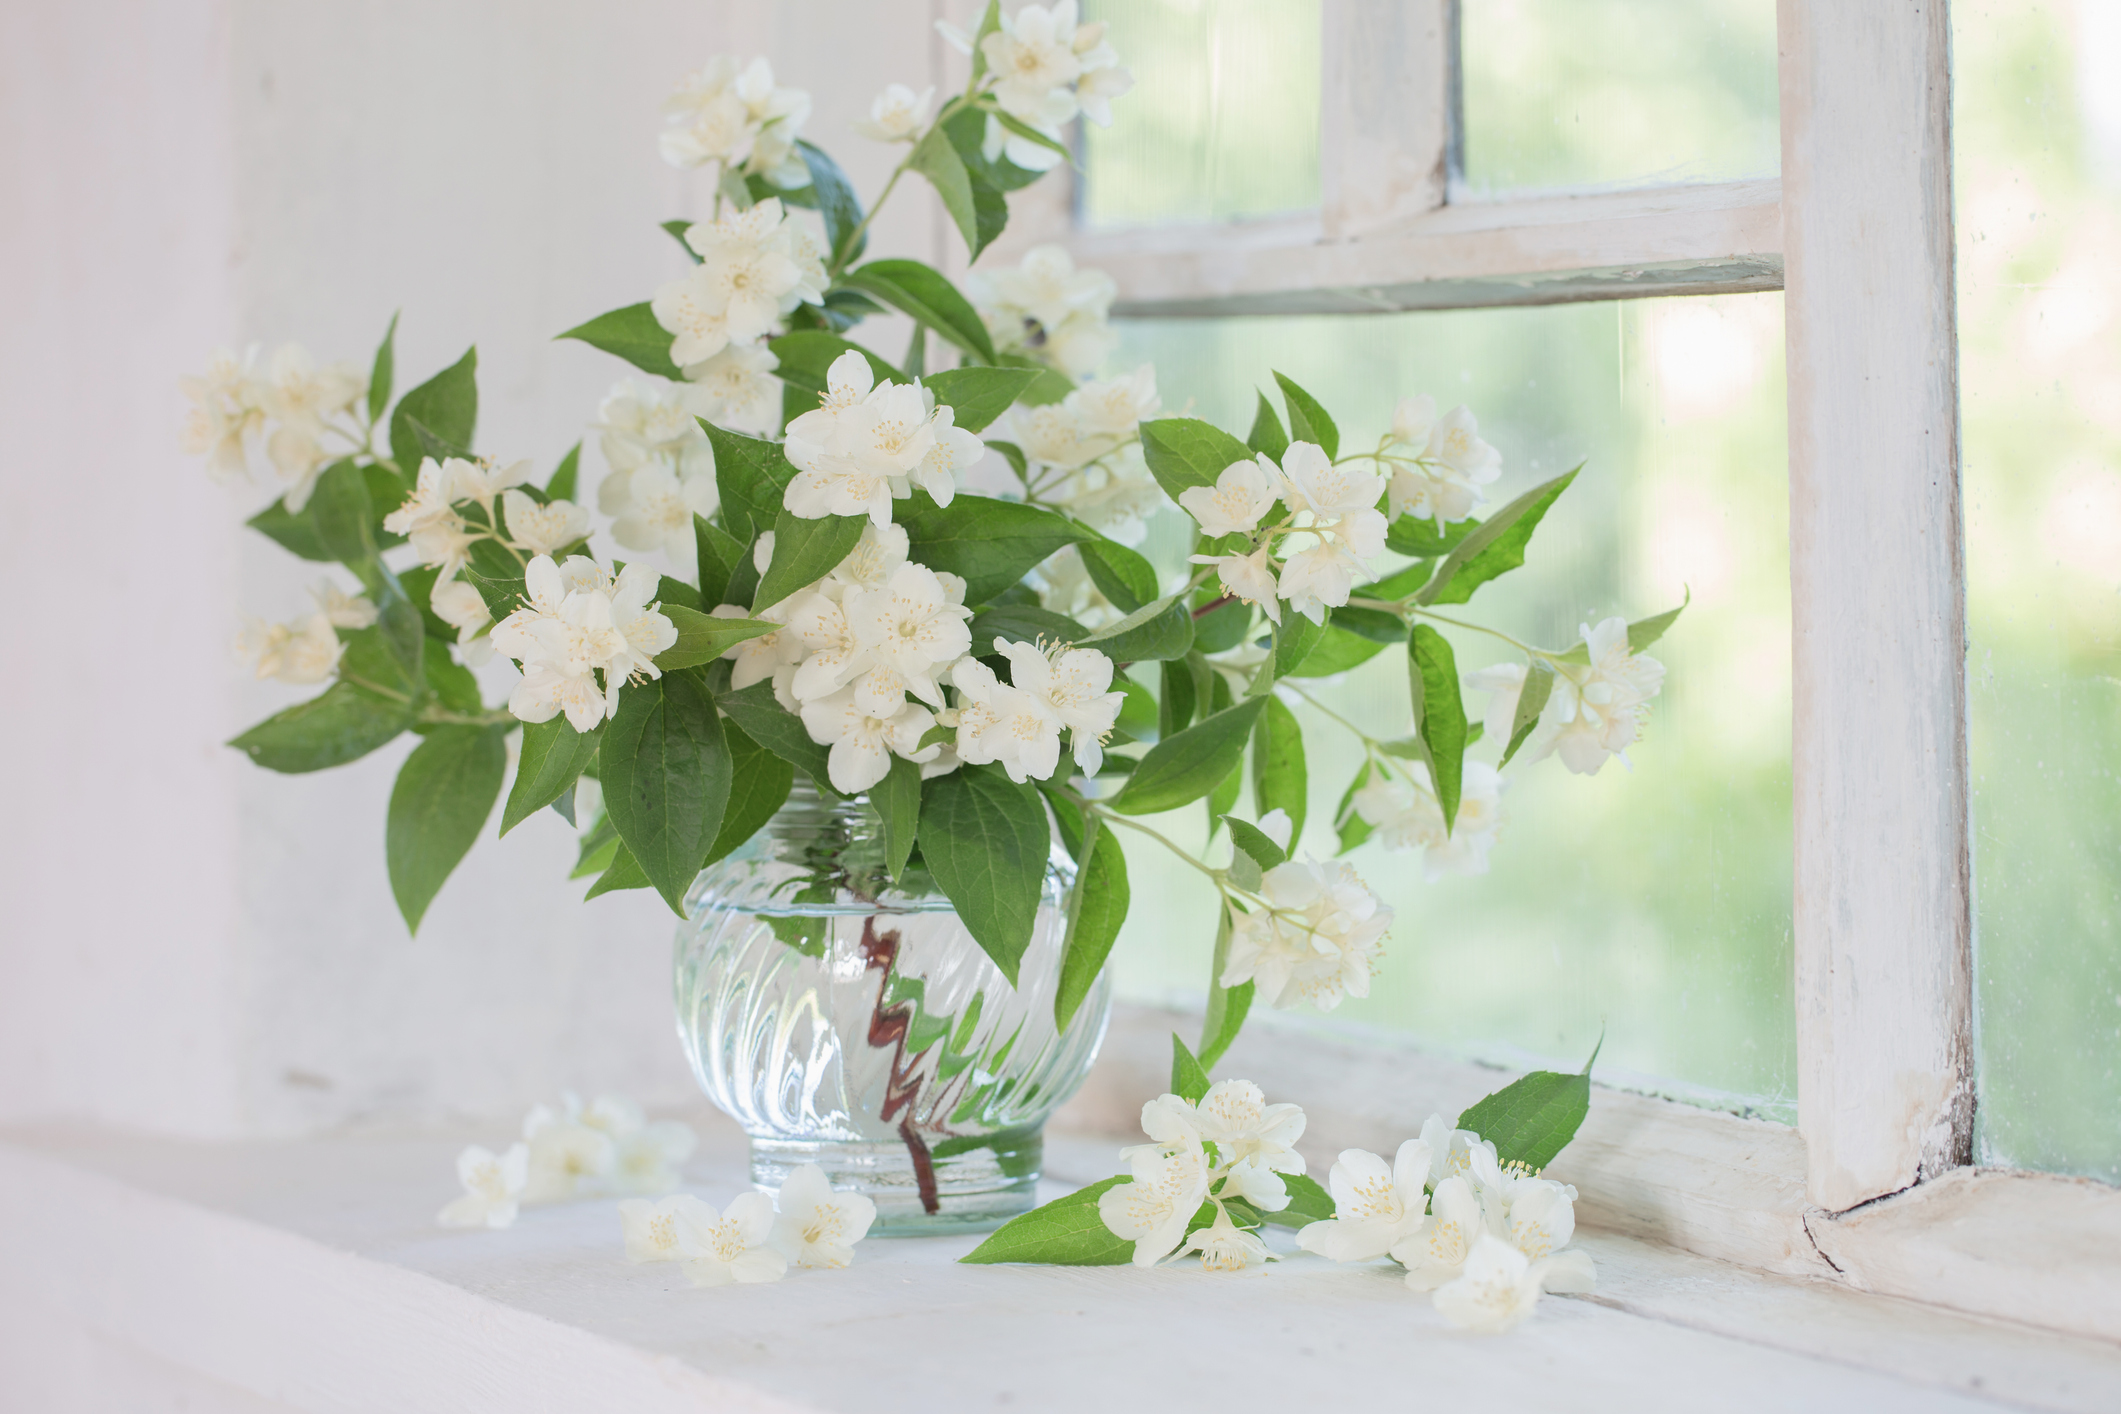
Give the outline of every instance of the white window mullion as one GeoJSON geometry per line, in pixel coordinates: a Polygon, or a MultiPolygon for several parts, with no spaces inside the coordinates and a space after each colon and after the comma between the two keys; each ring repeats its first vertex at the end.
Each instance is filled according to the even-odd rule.
{"type": "Polygon", "coordinates": [[[1791,513],[1794,699],[1795,911],[1800,1128],[1807,1143],[1811,1200],[1835,1212],[1892,1192],[1967,1159],[1972,1113],[1969,862],[1962,559],[1950,144],[1949,24],[1942,0],[1853,5],[1844,0],[1779,0],[1791,513]]]}
{"type": "Polygon", "coordinates": [[[1446,201],[1453,125],[1450,102],[1457,62],[1451,13],[1456,0],[1324,0],[1319,140],[1321,222],[1326,240],[1346,240],[1432,211],[1446,201]]]}

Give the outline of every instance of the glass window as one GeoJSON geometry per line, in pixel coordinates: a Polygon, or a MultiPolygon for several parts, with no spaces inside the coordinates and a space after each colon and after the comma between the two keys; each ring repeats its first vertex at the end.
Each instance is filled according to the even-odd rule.
{"type": "Polygon", "coordinates": [[[1774,175],[1780,170],[1775,0],[1461,0],[1465,182],[1475,191],[1717,180],[1774,175]]]}
{"type": "MultiPolygon", "coordinates": [[[[1585,472],[1536,534],[1524,569],[1481,591],[1472,608],[1515,637],[1557,649],[1576,641],[1578,624],[1615,614],[1643,618],[1694,597],[1678,628],[1653,651],[1670,672],[1632,766],[1573,777],[1555,760],[1512,763],[1491,873],[1424,882],[1420,857],[1360,845],[1352,862],[1398,912],[1384,966],[1368,999],[1346,1001],[1333,1019],[1417,1035],[1435,1047],[1488,1059],[1579,1067],[1605,1031],[1600,1075],[1664,1093],[1793,1120],[1795,1053],[1792,988],[1789,598],[1781,295],[1759,295],[1379,316],[1126,323],[1122,362],[1154,361],[1165,403],[1242,432],[1276,368],[1318,394],[1341,424],[1344,446],[1368,445],[1386,428],[1397,397],[1422,392],[1471,406],[1506,461],[1490,507],[1583,461],[1585,472]]],[[[1121,990],[1139,1000],[1201,1000],[1215,917],[1206,885],[1127,838],[1136,901],[1117,955],[1121,990]]],[[[1324,858],[1336,850],[1332,817],[1363,756],[1329,710],[1391,739],[1411,730],[1405,654],[1389,650],[1340,679],[1307,684],[1321,706],[1298,704],[1309,762],[1310,808],[1303,847],[1324,858]]],[[[1516,658],[1505,643],[1451,631],[1461,673],[1516,658]]],[[[1206,814],[1198,805],[1153,823],[1198,842],[1206,814]]],[[[1175,559],[1184,527],[1171,517],[1152,540],[1175,559]]]]}
{"type": "Polygon", "coordinates": [[[1108,23],[1108,38],[1136,75],[1137,87],[1125,99],[1127,118],[1108,129],[1086,123],[1082,218],[1091,227],[1167,222],[1204,222],[1315,208],[1319,200],[1318,149],[1321,22],[1319,0],[1098,0],[1084,7],[1088,18],[1108,23]]]}
{"type": "Polygon", "coordinates": [[[1964,0],[1953,7],[1963,444],[1966,507],[1975,873],[1979,1161],[2121,1179],[2121,331],[2121,9],[2106,0],[1964,0]]]}

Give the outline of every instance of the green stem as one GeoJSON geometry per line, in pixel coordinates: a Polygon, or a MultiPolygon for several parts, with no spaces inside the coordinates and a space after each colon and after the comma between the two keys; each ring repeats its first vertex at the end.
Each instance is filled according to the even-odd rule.
{"type": "Polygon", "coordinates": [[[1407,603],[1403,612],[1451,626],[1485,634],[1508,644],[1531,657],[1553,660],[1554,655],[1526,644],[1504,633],[1485,626],[1455,619],[1407,603]]]}
{"type": "Polygon", "coordinates": [[[512,713],[505,710],[493,710],[474,715],[454,712],[447,709],[432,705],[422,710],[420,720],[424,723],[486,727],[512,723],[516,721],[512,713]]]}
{"type": "Polygon", "coordinates": [[[378,695],[403,704],[409,704],[413,699],[408,695],[358,677],[342,670],[338,673],[341,680],[375,693],[378,695]]]}
{"type": "Polygon", "coordinates": [[[1077,795],[1075,799],[1086,808],[1108,822],[1126,826],[1155,840],[1187,864],[1217,884],[1219,890],[1227,891],[1228,885],[1222,872],[1210,868],[1160,832],[1137,821],[1077,795]]]}

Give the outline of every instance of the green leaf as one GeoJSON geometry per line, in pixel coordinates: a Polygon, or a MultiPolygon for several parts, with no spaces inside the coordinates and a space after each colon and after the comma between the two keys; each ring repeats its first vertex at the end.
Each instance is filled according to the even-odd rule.
{"type": "Polygon", "coordinates": [[[249,519],[246,524],[301,558],[318,562],[332,562],[337,558],[325,549],[307,512],[298,515],[287,512],[282,500],[276,499],[263,510],[249,519]]]}
{"type": "Polygon", "coordinates": [[[1178,808],[1206,796],[1241,764],[1244,744],[1265,705],[1266,698],[1251,697],[1161,741],[1146,754],[1121,791],[1112,799],[1111,808],[1129,815],[1151,814],[1178,808]]]}
{"type": "Polygon", "coordinates": [[[1123,673],[1115,675],[1113,688],[1126,696],[1115,726],[1137,741],[1150,740],[1159,735],[1160,711],[1155,695],[1147,686],[1123,673]]]}
{"type": "Polygon", "coordinates": [[[1326,636],[1335,611],[1323,610],[1323,623],[1314,623],[1307,617],[1285,608],[1283,620],[1274,633],[1274,663],[1277,677],[1294,676],[1296,669],[1304,665],[1326,636]]]}
{"type": "MultiPolygon", "coordinates": [[[[727,431],[700,419],[715,457],[715,472],[721,513],[728,521],[732,536],[747,547],[738,557],[740,564],[749,563],[749,545],[763,532],[773,529],[782,508],[783,492],[795,474],[778,443],[727,431]]],[[[738,572],[738,566],[732,566],[732,577],[738,572]]]]}
{"type": "MultiPolygon", "coordinates": [[[[981,186],[990,189],[998,196],[1034,183],[1044,173],[1019,166],[1001,153],[990,159],[986,154],[987,111],[969,108],[959,110],[943,123],[944,131],[970,177],[976,199],[981,186]]],[[[984,63],[984,55],[975,55],[975,63],[984,63]]]]}
{"type": "Polygon", "coordinates": [[[659,670],[667,672],[712,662],[740,643],[775,631],[781,626],[758,619],[716,617],[665,602],[660,611],[677,629],[677,638],[671,647],[656,656],[655,663],[659,670]]]}
{"type": "Polygon", "coordinates": [[[1086,630],[1072,618],[1034,606],[1009,604],[993,606],[981,611],[969,625],[974,655],[979,656],[992,652],[991,642],[996,636],[1012,642],[1034,643],[1043,637],[1048,643],[1079,642],[1086,638],[1086,630]]]}
{"type": "MultiPolygon", "coordinates": [[[[1211,840],[1221,819],[1230,811],[1242,789],[1243,760],[1241,752],[1237,762],[1208,796],[1206,806],[1211,840]]],[[[1209,702],[1211,713],[1221,713],[1231,706],[1232,694],[1228,680],[1219,672],[1209,679],[1209,702]]]]}
{"type": "Polygon", "coordinates": [[[859,542],[869,519],[865,516],[829,516],[813,519],[801,517],[783,508],[774,525],[775,540],[772,559],[753,599],[753,614],[769,608],[824,577],[845,560],[859,542]]]}
{"type": "Polygon", "coordinates": [[[389,437],[393,461],[409,483],[417,473],[425,446],[412,425],[415,420],[434,436],[465,448],[473,445],[478,403],[475,377],[478,357],[474,346],[460,360],[404,395],[391,415],[389,437]]]}
{"type": "Polygon", "coordinates": [[[394,336],[399,314],[394,312],[374,356],[367,395],[368,422],[373,425],[389,405],[394,379],[394,336]]]}
{"type": "Polygon", "coordinates": [[[1518,1163],[1535,1173],[1545,1168],[1572,1139],[1588,1113],[1590,1090],[1589,1073],[1573,1074],[1536,1070],[1480,1101],[1460,1115],[1454,1128],[1470,1130],[1495,1144],[1498,1159],[1502,1164],[1518,1163]]]}
{"type": "Polygon", "coordinates": [[[848,352],[860,353],[870,363],[873,379],[906,384],[912,381],[909,375],[874,352],[835,335],[817,330],[798,330],[770,340],[768,345],[778,361],[775,373],[783,382],[812,394],[823,395],[827,390],[830,365],[848,352]]]}
{"type": "MultiPolygon", "coordinates": [[[[1660,639],[1691,603],[1690,588],[1681,606],[1653,617],[1632,622],[1628,627],[1629,653],[1640,653],[1660,639]]],[[[1582,666],[1589,665],[1589,650],[1586,644],[1580,642],[1572,648],[1555,656],[1556,661],[1582,666]]]]}
{"type": "Polygon", "coordinates": [[[1357,792],[1368,783],[1376,767],[1366,760],[1344,793],[1336,809],[1334,822],[1339,841],[1338,854],[1344,854],[1357,847],[1369,837],[1373,827],[1356,812],[1353,801],[1357,792]]]}
{"type": "Polygon", "coordinates": [[[227,744],[248,754],[257,765],[283,773],[305,773],[342,765],[370,753],[410,727],[415,719],[412,707],[343,681],[334,684],[317,697],[280,712],[234,738],[227,744]]]}
{"type": "Polygon", "coordinates": [[[1277,371],[1273,375],[1283,394],[1289,416],[1290,440],[1310,442],[1320,446],[1330,460],[1338,455],[1338,431],[1332,419],[1318,401],[1293,381],[1277,371]]]}
{"type": "Polygon", "coordinates": [[[841,794],[829,784],[828,749],[812,740],[799,717],[782,707],[773,694],[771,681],[760,681],[740,690],[717,694],[716,703],[755,742],[809,775],[820,791],[837,799],[841,794]]]}
{"type": "Polygon", "coordinates": [[[1033,787],[1012,782],[997,766],[967,766],[924,783],[919,829],[921,852],[930,872],[970,933],[1013,986],[1034,928],[1048,864],[1050,836],[1045,809],[1033,787]]]}
{"type": "MultiPolygon", "coordinates": [[[[1482,522],[1471,518],[1446,523],[1440,533],[1433,521],[1403,515],[1391,523],[1387,531],[1386,547],[1396,553],[1419,558],[1430,558],[1448,554],[1464,541],[1482,522]]],[[[1397,593],[1378,597],[1400,597],[1397,593]]]]}
{"type": "Polygon", "coordinates": [[[1162,669],[1158,711],[1158,736],[1166,740],[1185,729],[1193,719],[1197,703],[1190,664],[1182,661],[1166,661],[1162,669]]]}
{"type": "Polygon", "coordinates": [[[410,931],[416,932],[426,908],[480,833],[499,794],[507,765],[503,730],[450,725],[434,731],[412,752],[399,772],[389,801],[386,826],[386,856],[392,892],[410,931]]]}
{"type": "Polygon", "coordinates": [[[1175,596],[1146,606],[1083,640],[1084,646],[1093,646],[1118,663],[1142,661],[1164,661],[1186,657],[1195,644],[1195,622],[1185,604],[1175,596]],[[1157,603],[1164,607],[1156,612],[1157,603]]]}
{"type": "MultiPolygon", "coordinates": [[[[657,601],[663,609],[676,607],[698,614],[703,614],[707,607],[703,602],[699,591],[685,582],[668,575],[661,575],[659,579],[656,595],[657,601]]],[[[618,568],[625,568],[622,562],[618,568]]]]}
{"type": "Polygon", "coordinates": [[[544,489],[548,500],[560,500],[575,501],[577,494],[579,461],[582,443],[578,441],[564,456],[544,489]]]}
{"type": "Polygon", "coordinates": [[[824,223],[827,246],[834,266],[859,257],[866,243],[866,235],[861,229],[863,213],[851,182],[831,157],[809,141],[798,138],[795,146],[809,172],[817,209],[824,223]]]}
{"type": "Polygon", "coordinates": [[[1384,645],[1396,645],[1404,642],[1408,635],[1408,622],[1396,614],[1381,610],[1350,606],[1345,606],[1332,610],[1330,622],[1335,627],[1342,628],[1384,645]]]}
{"type": "Polygon", "coordinates": [[[1213,486],[1222,472],[1234,463],[1253,461],[1254,453],[1249,446],[1203,420],[1185,418],[1165,418],[1141,423],[1139,428],[1145,462],[1170,499],[1177,501],[1184,490],[1197,486],[1213,486]]]}
{"type": "Polygon", "coordinates": [[[683,372],[670,356],[675,337],[658,322],[649,303],[644,302],[608,312],[561,334],[557,338],[577,340],[614,355],[651,374],[673,380],[682,380],[683,372]]]}
{"type": "Polygon", "coordinates": [[[1195,593],[1194,634],[1196,644],[1206,654],[1220,653],[1236,647],[1244,641],[1253,619],[1253,607],[1241,601],[1218,596],[1213,589],[1203,589],[1195,593]]]}
{"type": "Polygon", "coordinates": [[[1262,1214],[1265,1223],[1291,1228],[1300,1228],[1312,1222],[1330,1219],[1335,1215],[1336,1206],[1329,1192],[1314,1179],[1302,1174],[1284,1174],[1283,1179],[1289,1200],[1286,1208],[1262,1214]]]}
{"type": "Polygon", "coordinates": [[[920,765],[893,754],[888,774],[867,794],[881,821],[887,873],[895,881],[901,877],[911,856],[917,833],[922,807],[922,778],[920,765]]]}
{"type": "Polygon", "coordinates": [[[1104,1180],[1010,1220],[959,1261],[968,1264],[1022,1263],[1081,1266],[1125,1265],[1133,1260],[1133,1243],[1116,1235],[1104,1224],[1098,1204],[1102,1193],[1128,1179],[1122,1176],[1104,1180]]]}
{"type": "MultiPolygon", "coordinates": [[[[875,260],[841,276],[839,284],[857,289],[906,314],[986,365],[995,363],[995,350],[983,320],[962,293],[942,273],[919,261],[904,259],[875,260]]],[[[956,425],[967,426],[962,417],[956,425]]],[[[970,431],[987,425],[983,421],[970,431]]]]}
{"type": "Polygon", "coordinates": [[[475,715],[485,709],[476,679],[468,669],[452,660],[444,649],[425,653],[422,666],[425,682],[442,706],[452,711],[475,715]]]}
{"type": "Polygon", "coordinates": [[[787,799],[793,784],[794,767],[751,739],[731,718],[721,724],[732,762],[730,795],[719,832],[702,863],[703,868],[722,859],[741,846],[767,824],[787,799]]]}
{"type": "Polygon", "coordinates": [[[607,893],[653,887],[644,870],[620,839],[614,838],[609,863],[583,897],[585,902],[607,893]]]}
{"type": "Polygon", "coordinates": [[[504,836],[520,822],[554,802],[567,792],[597,753],[603,724],[586,733],[576,731],[563,714],[544,722],[524,725],[520,760],[514,784],[504,806],[499,833],[504,836]]]}
{"type": "Polygon", "coordinates": [[[750,548],[704,517],[695,514],[693,518],[700,591],[703,606],[710,607],[731,602],[728,596],[731,581],[740,565],[750,565],[750,548]]]}
{"type": "MultiPolygon", "coordinates": [[[[1288,854],[1256,825],[1232,815],[1224,819],[1231,832],[1233,846],[1249,858],[1262,873],[1287,862],[1288,854]]],[[[1300,841],[1292,831],[1291,840],[1292,846],[1300,841]]]]}
{"type": "Polygon", "coordinates": [[[1513,718],[1510,738],[1498,763],[1498,769],[1507,765],[1537,727],[1553,686],[1555,675],[1551,666],[1543,660],[1534,659],[1529,662],[1525,681],[1520,690],[1513,718]]]}
{"type": "Polygon", "coordinates": [[[1203,1099],[1211,1085],[1208,1075],[1200,1063],[1187,1048],[1175,1031],[1172,1035],[1173,1051],[1170,1092],[1191,1103],[1197,1104],[1203,1099]]]}
{"type": "MultiPolygon", "coordinates": [[[[1210,1068],[1225,1054],[1240,1032],[1254,998],[1255,986],[1250,980],[1230,988],[1222,987],[1221,978],[1227,965],[1232,926],[1229,907],[1219,908],[1218,930],[1211,960],[1207,1006],[1204,1017],[1200,1061],[1203,1068],[1210,1068]]],[[[1228,821],[1236,841],[1238,827],[1244,823],[1233,818],[1228,821]]]]}
{"type": "MultiPolygon", "coordinates": [[[[1068,903],[1060,975],[1054,1001],[1056,1029],[1064,1033],[1094,985],[1120,932],[1131,902],[1125,857],[1119,841],[1093,814],[1085,822],[1085,844],[1074,851],[1081,862],[1068,903]]],[[[1056,818],[1065,813],[1061,804],[1055,803],[1056,818]]]]}
{"type": "Polygon", "coordinates": [[[1429,585],[1416,598],[1423,605],[1465,603],[1480,585],[1522,565],[1527,544],[1547,510],[1575,478],[1581,467],[1516,497],[1472,532],[1445,558],[1429,585]]]}
{"type": "Polygon", "coordinates": [[[990,115],[1011,133],[1057,154],[1072,163],[1074,153],[1064,144],[1004,110],[996,109],[990,115]]]}
{"type": "Polygon", "coordinates": [[[1321,678],[1348,671],[1384,651],[1386,645],[1329,624],[1325,633],[1296,670],[1283,675],[1294,678],[1321,678]]]}
{"type": "Polygon", "coordinates": [[[614,829],[607,818],[600,814],[593,828],[581,840],[577,864],[568,877],[572,880],[599,874],[609,868],[617,852],[621,847],[614,829]]]}
{"type": "Polygon", "coordinates": [[[721,827],[731,786],[731,757],[712,698],[692,673],[676,672],[623,689],[616,714],[605,728],[598,766],[608,815],[628,849],[673,911],[683,918],[683,899],[721,827]]]}
{"type": "Polygon", "coordinates": [[[1290,439],[1277,413],[1261,391],[1257,396],[1257,406],[1254,420],[1246,440],[1249,447],[1255,452],[1263,454],[1278,463],[1284,454],[1290,439]]]}
{"type": "Polygon", "coordinates": [[[1004,413],[1037,377],[1031,370],[980,366],[955,369],[929,375],[924,381],[939,403],[953,408],[955,426],[976,433],[985,429],[1004,413]]]}
{"type": "Polygon", "coordinates": [[[908,531],[910,558],[934,570],[954,573],[967,580],[966,605],[979,606],[1018,583],[1024,574],[1064,546],[1084,540],[1089,533],[1065,517],[1039,507],[976,495],[958,495],[948,507],[936,507],[924,494],[896,503],[894,519],[908,531]]]}
{"type": "Polygon", "coordinates": [[[359,631],[341,631],[340,636],[345,646],[338,668],[340,678],[358,687],[373,689],[385,696],[397,696],[409,699],[419,696],[427,686],[425,677],[408,673],[386,640],[382,626],[378,624],[359,631]]]}
{"type": "Polygon", "coordinates": [[[975,204],[973,183],[964,161],[942,127],[938,124],[919,142],[906,160],[906,166],[927,178],[936,191],[949,215],[960,231],[972,257],[976,258],[985,245],[975,204]]]}
{"type": "Polygon", "coordinates": [[[1464,754],[1467,743],[1467,724],[1453,650],[1446,639],[1431,625],[1415,624],[1409,638],[1410,682],[1416,735],[1423,745],[1431,780],[1444,818],[1447,836],[1453,827],[1461,793],[1464,754]]]}
{"type": "Polygon", "coordinates": [[[1290,839],[1293,846],[1301,841],[1307,812],[1308,786],[1306,759],[1300,724],[1291,709],[1271,693],[1264,698],[1269,703],[1253,733],[1253,777],[1257,809],[1261,816],[1278,807],[1286,812],[1292,824],[1290,839]]]}
{"type": "Polygon", "coordinates": [[[688,239],[688,232],[694,223],[685,220],[675,219],[659,223],[661,228],[673,238],[683,249],[691,262],[696,265],[702,263],[702,258],[698,252],[693,249],[688,239]]]}
{"type": "Polygon", "coordinates": [[[366,482],[359,468],[350,460],[341,460],[330,465],[318,478],[306,509],[322,546],[331,558],[359,571],[377,554],[372,529],[375,518],[369,499],[366,482]]]}
{"type": "Polygon", "coordinates": [[[1091,579],[1101,593],[1124,613],[1129,613],[1158,597],[1159,583],[1154,567],[1138,552],[1102,536],[1089,535],[1080,542],[1078,549],[1091,579]]]}

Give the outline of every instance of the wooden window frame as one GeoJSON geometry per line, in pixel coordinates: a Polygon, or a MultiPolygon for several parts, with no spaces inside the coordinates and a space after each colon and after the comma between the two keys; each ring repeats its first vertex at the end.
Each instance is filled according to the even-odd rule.
{"type": "MultiPolygon", "coordinates": [[[[1783,289],[1788,373],[1793,654],[1794,938],[1800,1086],[1796,1129],[1608,1091],[1558,1169],[1583,1190],[1585,1220],[1728,1260],[2109,1339],[2121,1339],[2121,1191],[2087,1180],[1973,1167],[1972,941],[1964,571],[1955,318],[1950,23],[1945,0],[1777,0],[1782,169],[1778,179],[1470,199],[1459,182],[1457,0],[1323,0],[1321,206],[1316,213],[1229,225],[1081,231],[1064,180],[1028,190],[996,259],[1049,240],[1116,278],[1118,315],[1173,317],[1378,312],[1783,289]]],[[[1317,1032],[1253,1028],[1232,1060],[1279,1092],[1303,1095],[1319,1139],[1384,1148],[1415,1128],[1434,1100],[1493,1080],[1411,1049],[1336,1046],[1317,1032]]],[[[1128,1129],[1141,1092],[1160,1090],[1168,1016],[1132,1009],[1116,1021],[1108,1063],[1079,1112],[1128,1129]]]]}

